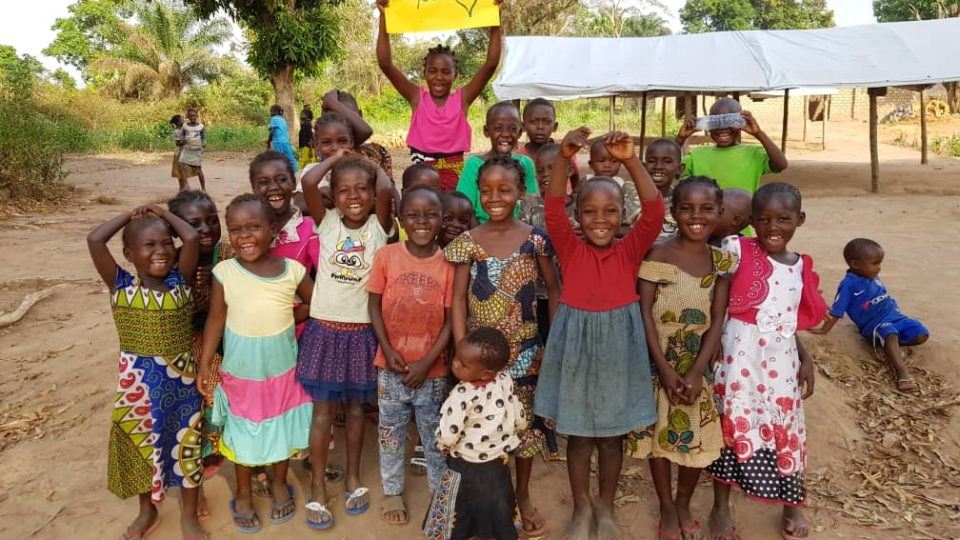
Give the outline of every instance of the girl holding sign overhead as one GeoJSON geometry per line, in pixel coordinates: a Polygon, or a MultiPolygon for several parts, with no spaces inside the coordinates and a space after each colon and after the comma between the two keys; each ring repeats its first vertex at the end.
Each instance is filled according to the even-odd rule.
{"type": "MultiPolygon", "coordinates": [[[[392,61],[391,49],[384,12],[390,0],[377,0],[377,6],[381,13],[377,49],[378,64],[388,79],[411,106],[413,113],[406,141],[414,162],[428,162],[440,173],[442,190],[455,189],[464,161],[464,153],[470,151],[471,129],[467,116],[469,107],[492,77],[498,66],[502,47],[502,38],[500,26],[490,27],[490,37],[486,60],[466,85],[453,90],[453,85],[457,77],[457,58],[449,47],[441,45],[430,49],[425,57],[423,70],[426,87],[422,87],[410,80],[392,61]]],[[[501,0],[494,0],[498,6],[501,0]]]]}

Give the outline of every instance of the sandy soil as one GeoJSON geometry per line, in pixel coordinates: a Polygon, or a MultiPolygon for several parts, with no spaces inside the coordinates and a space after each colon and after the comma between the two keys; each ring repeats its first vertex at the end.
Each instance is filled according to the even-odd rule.
{"type": "MultiPolygon", "coordinates": [[[[160,201],[173,194],[177,183],[168,177],[168,156],[88,156],[71,160],[69,181],[81,188],[74,205],[58,213],[7,216],[0,224],[0,309],[12,310],[26,293],[61,283],[52,296],[34,307],[19,324],[0,330],[0,538],[117,538],[137,510],[134,500],[119,501],[105,489],[106,442],[116,378],[116,341],[107,296],[90,263],[83,238],[90,228],[115,214],[145,201],[160,201]]],[[[886,397],[894,407],[909,407],[947,396],[960,379],[952,353],[959,344],[955,284],[960,283],[960,248],[951,235],[960,221],[960,160],[931,156],[931,164],[920,168],[918,151],[882,145],[882,195],[871,195],[865,124],[834,122],[827,152],[795,144],[788,153],[792,165],[782,179],[798,183],[806,196],[807,224],[798,232],[795,247],[814,255],[828,299],[843,273],[842,245],[853,236],[872,236],[886,248],[884,280],[905,311],[926,322],[933,338],[916,352],[913,362],[930,373],[926,380],[944,382],[938,395],[902,396],[892,392],[886,397]]],[[[823,489],[812,490],[810,504],[815,526],[813,538],[960,538],[955,522],[960,513],[958,490],[960,422],[949,407],[923,413],[937,422],[928,443],[942,452],[936,494],[945,504],[932,514],[923,514],[924,501],[907,492],[903,509],[870,504],[869,482],[851,464],[874,434],[860,426],[876,426],[882,413],[856,405],[864,388],[836,376],[842,372],[887,384],[890,376],[874,359],[846,320],[829,337],[805,336],[826,377],[819,377],[815,396],[808,403],[810,471],[823,489]],[[856,510],[866,504],[876,520],[856,510]]],[[[331,538],[418,538],[418,523],[428,503],[424,477],[408,477],[409,525],[399,528],[382,524],[376,513],[380,499],[374,425],[369,423],[363,477],[372,491],[372,510],[359,518],[345,516],[342,496],[333,505],[337,526],[323,536],[331,538]]],[[[645,462],[626,460],[620,519],[627,538],[654,538],[657,510],[645,462]]],[[[533,484],[534,498],[558,539],[571,509],[564,464],[536,461],[533,484]]],[[[244,156],[218,154],[205,163],[211,193],[221,205],[247,188],[244,156]]],[[[778,538],[778,509],[735,496],[734,508],[744,540],[778,538]]],[[[232,527],[227,506],[233,479],[229,466],[206,485],[213,513],[206,526],[217,538],[240,538],[232,527]]],[[[177,497],[173,492],[161,509],[162,523],[153,539],[179,538],[177,497]]],[[[294,522],[276,528],[266,524],[260,538],[315,538],[304,526],[302,505],[294,522]]],[[[695,513],[705,524],[713,495],[705,482],[695,495],[695,513]]],[[[302,503],[304,472],[295,465],[293,479],[302,503]]],[[[261,516],[269,515],[269,501],[259,500],[261,516]]],[[[342,463],[342,444],[332,457],[342,463]]],[[[908,482],[911,468],[899,480],[908,482]]]]}

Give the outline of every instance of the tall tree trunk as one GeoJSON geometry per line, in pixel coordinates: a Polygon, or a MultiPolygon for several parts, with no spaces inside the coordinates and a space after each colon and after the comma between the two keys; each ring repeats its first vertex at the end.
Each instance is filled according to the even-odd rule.
{"type": "Polygon", "coordinates": [[[947,102],[950,113],[956,114],[960,112],[960,81],[955,81],[953,82],[947,82],[943,83],[947,93],[947,102]]]}
{"type": "Polygon", "coordinates": [[[283,110],[283,116],[289,128],[291,143],[298,132],[299,128],[298,116],[295,111],[294,78],[295,66],[292,64],[286,64],[276,68],[271,75],[271,82],[275,96],[275,103],[279,105],[283,110]]]}

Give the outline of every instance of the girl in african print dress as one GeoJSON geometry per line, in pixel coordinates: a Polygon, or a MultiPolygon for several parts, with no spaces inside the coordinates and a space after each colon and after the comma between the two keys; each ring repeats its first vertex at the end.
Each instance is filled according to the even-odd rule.
{"type": "Polygon", "coordinates": [[[689,177],[678,184],[673,192],[671,210],[679,233],[653,245],[640,269],[640,304],[650,356],[657,368],[658,376],[653,379],[657,414],[655,423],[628,434],[628,451],[635,458],[648,459],[654,484],[660,503],[659,537],[689,540],[702,538],[701,525],[691,516],[690,501],[702,469],[719,457],[722,445],[719,417],[714,403],[712,386],[704,375],[719,346],[729,291],[729,274],[736,258],[732,254],[706,244],[722,213],[722,192],[714,180],[704,177],[689,177]],[[676,499],[672,491],[671,462],[679,465],[676,499]]]}
{"type": "MultiPolygon", "coordinates": [[[[553,248],[544,230],[526,225],[514,217],[514,208],[524,194],[524,171],[519,162],[509,156],[498,156],[488,160],[479,168],[478,181],[481,205],[490,217],[489,221],[459,236],[444,249],[447,259],[456,265],[452,311],[454,342],[458,343],[471,330],[484,326],[496,328],[504,334],[510,343],[511,357],[506,369],[512,378],[516,394],[523,404],[528,418],[533,418],[532,410],[542,351],[535,306],[538,279],[542,277],[547,290],[550,317],[554,314],[559,296],[559,282],[553,260],[553,248]]],[[[545,445],[545,435],[536,422],[531,427],[518,433],[521,443],[516,452],[516,496],[523,522],[524,534],[531,537],[544,535],[544,524],[530,498],[529,482],[534,456],[541,453],[545,445]]]]}
{"type": "Polygon", "coordinates": [[[197,518],[198,489],[203,475],[201,456],[201,398],[195,384],[197,370],[192,350],[193,297],[191,288],[197,267],[199,235],[193,228],[177,216],[155,205],[148,205],[120,215],[97,227],[88,236],[88,246],[96,270],[110,289],[112,309],[120,343],[119,379],[111,429],[107,472],[109,490],[123,498],[139,495],[140,513],[121,538],[141,538],[158,526],[159,518],[155,505],[163,500],[165,487],[180,487],[182,500],[181,529],[185,539],[208,538],[197,518]],[[118,265],[106,245],[123,228],[123,255],[135,267],[137,274],[132,275],[118,265]],[[178,259],[170,225],[183,242],[178,259]]]}

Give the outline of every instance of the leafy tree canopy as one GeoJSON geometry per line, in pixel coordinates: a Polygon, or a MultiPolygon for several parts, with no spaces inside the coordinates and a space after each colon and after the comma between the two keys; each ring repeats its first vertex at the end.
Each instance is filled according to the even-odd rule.
{"type": "Polygon", "coordinates": [[[57,18],[51,28],[58,33],[52,43],[41,52],[46,55],[56,58],[59,62],[73,66],[82,72],[92,60],[110,47],[123,42],[124,36],[118,25],[124,19],[132,14],[132,2],[128,0],[80,0],[68,6],[69,16],[64,18],[57,18]]]}
{"type": "Polygon", "coordinates": [[[879,22],[888,22],[912,20],[926,20],[960,16],[960,0],[874,0],[873,5],[874,14],[879,22]]]}
{"type": "Polygon", "coordinates": [[[833,11],[826,8],[826,0],[688,0],[680,12],[680,19],[686,32],[691,33],[718,31],[762,29],[806,29],[830,27],[834,26],[833,11]]]}

